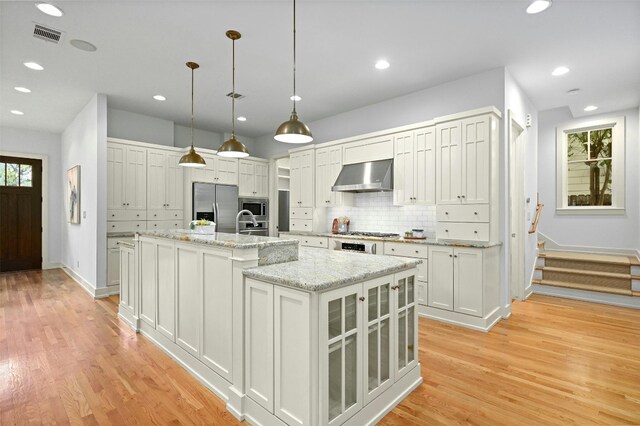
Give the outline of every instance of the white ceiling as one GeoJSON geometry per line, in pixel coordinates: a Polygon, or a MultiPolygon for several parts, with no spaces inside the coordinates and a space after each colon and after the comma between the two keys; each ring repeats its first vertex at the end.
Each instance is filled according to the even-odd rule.
{"type": "MultiPolygon", "coordinates": [[[[237,29],[243,36],[236,44],[237,91],[247,97],[237,102],[237,115],[245,115],[249,121],[237,124],[237,133],[252,137],[268,134],[287,118],[291,109],[292,17],[290,1],[55,1],[66,13],[61,19],[39,13],[32,1],[1,2],[0,125],[61,132],[95,92],[107,94],[109,107],[150,115],[188,125],[190,114],[190,72],[184,64],[188,59],[201,63],[196,73],[196,127],[224,133],[230,131],[230,99],[224,95],[231,91],[231,41],[224,36],[227,29],[237,29]],[[34,21],[66,32],[60,45],[37,40],[32,35],[34,21]],[[86,40],[99,47],[93,54],[78,50],[68,43],[75,38],[86,40]],[[26,69],[21,63],[34,60],[46,68],[40,72],[26,69]],[[14,85],[31,88],[32,94],[16,93],[14,85]],[[167,102],[153,101],[154,94],[165,94],[167,102]],[[26,113],[20,118],[8,112],[15,108],[26,113]]],[[[540,110],[568,105],[576,116],[585,115],[583,108],[590,103],[600,106],[599,112],[635,107],[640,103],[640,0],[555,0],[550,10],[534,16],[524,12],[529,0],[418,0],[414,1],[298,0],[298,92],[304,99],[297,105],[301,120],[308,122],[505,65],[540,110]],[[567,65],[572,71],[563,77],[551,77],[551,70],[559,65],[567,65]],[[390,68],[382,72],[373,68],[375,60],[384,57],[392,63],[390,68]],[[567,89],[581,88],[578,95],[566,95],[567,89]]]]}

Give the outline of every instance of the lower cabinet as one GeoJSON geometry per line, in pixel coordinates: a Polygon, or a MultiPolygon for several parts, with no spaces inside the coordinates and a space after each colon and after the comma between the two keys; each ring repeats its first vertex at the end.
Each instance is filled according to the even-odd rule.
{"type": "Polygon", "coordinates": [[[418,368],[417,298],[417,270],[413,269],[318,294],[306,292],[250,279],[245,280],[245,342],[246,392],[252,400],[288,425],[307,425],[319,420],[318,424],[338,425],[357,415],[362,409],[375,400],[413,369],[418,368]],[[316,371],[312,367],[315,362],[320,366],[316,371]]]}
{"type": "Polygon", "coordinates": [[[136,308],[135,281],[136,277],[135,272],[135,252],[133,248],[122,246],[119,250],[119,268],[120,298],[120,308],[127,312],[132,316],[136,316],[136,308]]]}
{"type": "Polygon", "coordinates": [[[118,286],[120,279],[120,249],[117,238],[107,238],[107,286],[118,286]]]}

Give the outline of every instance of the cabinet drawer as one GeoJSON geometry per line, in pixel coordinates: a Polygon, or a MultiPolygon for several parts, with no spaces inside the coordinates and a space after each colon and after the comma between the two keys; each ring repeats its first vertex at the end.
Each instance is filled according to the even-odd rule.
{"type": "Polygon", "coordinates": [[[489,205],[479,205],[440,205],[436,206],[436,217],[438,222],[489,222],[489,205]]]}
{"type": "Polygon", "coordinates": [[[108,210],[107,219],[109,221],[142,221],[146,220],[146,210],[131,210],[108,210]]]}
{"type": "Polygon", "coordinates": [[[462,240],[473,241],[488,241],[489,237],[489,223],[437,223],[437,231],[436,235],[438,239],[462,240]]]}
{"type": "Polygon", "coordinates": [[[428,247],[424,245],[408,243],[402,243],[384,242],[384,255],[411,257],[426,259],[428,255],[428,247]]]}
{"type": "Polygon", "coordinates": [[[300,219],[291,219],[290,222],[290,230],[293,231],[306,231],[308,232],[312,231],[312,225],[313,221],[312,220],[300,219]]]}
{"type": "Polygon", "coordinates": [[[109,221],[107,224],[107,232],[134,232],[139,231],[146,230],[146,221],[122,221],[118,222],[109,221]]]}
{"type": "Polygon", "coordinates": [[[291,208],[290,213],[290,218],[293,219],[312,219],[313,215],[312,210],[312,208],[291,208]]]}
{"type": "Polygon", "coordinates": [[[301,246],[321,248],[328,249],[328,238],[324,237],[306,236],[296,236],[301,246]]]}
{"type": "Polygon", "coordinates": [[[150,230],[173,229],[182,229],[183,225],[182,220],[165,220],[161,221],[147,221],[147,229],[150,230]]]}
{"type": "Polygon", "coordinates": [[[183,216],[183,210],[168,210],[160,209],[158,210],[149,210],[147,213],[147,220],[154,221],[182,220],[183,216]]]}

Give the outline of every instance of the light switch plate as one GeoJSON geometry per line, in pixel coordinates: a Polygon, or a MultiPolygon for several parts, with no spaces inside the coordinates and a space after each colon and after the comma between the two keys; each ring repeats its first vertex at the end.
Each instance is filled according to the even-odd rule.
{"type": "Polygon", "coordinates": [[[83,218],[87,219],[86,218],[87,216],[86,211],[83,211],[83,218]]]}

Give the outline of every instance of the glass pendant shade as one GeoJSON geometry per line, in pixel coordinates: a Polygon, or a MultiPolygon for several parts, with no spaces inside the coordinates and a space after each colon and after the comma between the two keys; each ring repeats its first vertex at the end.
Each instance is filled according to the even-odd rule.
{"type": "Polygon", "coordinates": [[[299,121],[297,114],[293,112],[289,120],[281,124],[276,131],[274,139],[280,142],[286,143],[297,144],[307,143],[313,141],[313,138],[310,130],[303,122],[299,121]]]}
{"type": "Polygon", "coordinates": [[[193,167],[197,168],[206,166],[206,162],[202,156],[198,154],[192,146],[189,151],[189,152],[185,154],[181,157],[179,161],[179,165],[185,167],[193,167]]]}
{"type": "Polygon", "coordinates": [[[241,158],[249,157],[249,153],[246,147],[232,135],[230,139],[226,141],[218,148],[217,155],[222,157],[241,158]]]}

